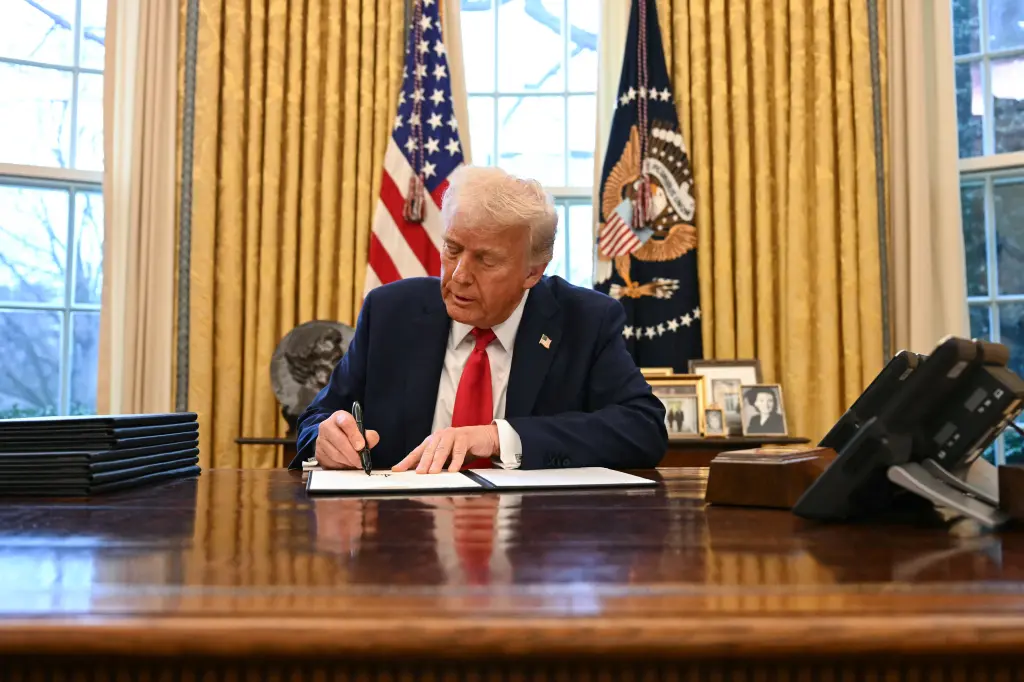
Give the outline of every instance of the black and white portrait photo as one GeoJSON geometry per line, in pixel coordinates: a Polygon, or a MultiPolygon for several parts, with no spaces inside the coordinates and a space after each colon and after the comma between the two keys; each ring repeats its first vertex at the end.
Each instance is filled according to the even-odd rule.
{"type": "Polygon", "coordinates": [[[743,410],[743,435],[762,435],[783,436],[787,435],[787,430],[780,386],[776,384],[742,386],[743,410]]]}
{"type": "Polygon", "coordinates": [[[718,436],[727,436],[728,432],[726,427],[725,418],[723,414],[723,410],[719,408],[709,408],[705,410],[705,436],[711,437],[718,436]]]}

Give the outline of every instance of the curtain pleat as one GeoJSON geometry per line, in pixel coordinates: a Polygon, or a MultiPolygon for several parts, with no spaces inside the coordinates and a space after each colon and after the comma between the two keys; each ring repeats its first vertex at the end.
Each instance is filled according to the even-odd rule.
{"type": "MultiPolygon", "coordinates": [[[[873,83],[868,4],[855,0],[657,0],[685,140],[689,143],[695,178],[699,240],[698,256],[706,355],[717,359],[756,357],[761,360],[765,381],[782,383],[790,433],[819,439],[870,381],[884,363],[878,209],[876,138],[873,97],[877,91],[885,98],[885,82],[873,83]]],[[[885,45],[885,4],[879,2],[879,44],[885,45]]]]}
{"type": "Polygon", "coordinates": [[[297,325],[316,318],[354,324],[361,301],[372,212],[377,199],[385,146],[401,80],[404,5],[402,0],[205,0],[201,4],[198,36],[189,313],[189,408],[200,413],[202,466],[278,466],[279,450],[272,446],[237,446],[237,437],[281,437],[286,429],[270,384],[270,359],[280,339],[297,325]]]}
{"type": "Polygon", "coordinates": [[[893,150],[889,160],[892,203],[888,215],[892,241],[891,249],[894,335],[896,347],[927,354],[944,335],[970,336],[965,255],[960,203],[955,78],[949,66],[954,56],[951,5],[917,0],[893,3],[888,9],[891,29],[891,89],[892,105],[890,122],[893,150]]]}
{"type": "Polygon", "coordinates": [[[178,8],[173,0],[156,0],[141,5],[133,0],[110,0],[107,6],[107,42],[104,85],[104,128],[117,133],[105,135],[103,280],[97,384],[97,412],[110,414],[168,412],[173,406],[174,321],[175,207],[177,154],[176,73],[178,58],[178,8]]]}

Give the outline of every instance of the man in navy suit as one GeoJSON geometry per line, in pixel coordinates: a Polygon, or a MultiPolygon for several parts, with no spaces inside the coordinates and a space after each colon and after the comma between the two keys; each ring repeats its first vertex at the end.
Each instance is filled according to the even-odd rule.
{"type": "Polygon", "coordinates": [[[606,295],[542,275],[553,254],[557,222],[553,203],[537,182],[520,180],[498,169],[463,167],[453,174],[441,208],[445,229],[441,254],[441,278],[409,278],[373,289],[364,300],[354,337],[327,384],[300,418],[294,469],[313,456],[323,468],[359,468],[363,440],[350,411],[353,401],[360,401],[374,467],[428,473],[494,465],[527,469],[594,466],[633,468],[653,467],[661,460],[667,445],[664,410],[627,351],[623,338],[623,306],[606,295]]]}

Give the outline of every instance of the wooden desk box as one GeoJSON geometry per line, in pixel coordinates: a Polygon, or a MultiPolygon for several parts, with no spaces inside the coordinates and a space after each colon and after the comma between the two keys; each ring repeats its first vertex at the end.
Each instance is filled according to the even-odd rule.
{"type": "Polygon", "coordinates": [[[710,504],[791,509],[804,492],[836,457],[835,450],[824,448],[759,448],[755,449],[723,453],[711,461],[705,499],[710,504]]]}

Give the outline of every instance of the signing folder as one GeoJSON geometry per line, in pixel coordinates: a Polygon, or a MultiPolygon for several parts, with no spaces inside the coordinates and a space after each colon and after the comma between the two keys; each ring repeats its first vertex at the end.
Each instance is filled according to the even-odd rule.
{"type": "Polygon", "coordinates": [[[394,472],[387,470],[374,470],[368,477],[362,470],[312,470],[308,472],[307,489],[308,494],[343,494],[352,495],[389,493],[404,494],[451,492],[477,492],[522,490],[656,486],[656,482],[642,477],[601,467],[587,467],[574,469],[536,470],[475,469],[452,473],[419,474],[414,471],[394,472]]]}
{"type": "Polygon", "coordinates": [[[84,496],[152,484],[173,479],[193,477],[199,473],[199,432],[195,413],[80,416],[21,419],[0,421],[0,496],[84,496]]]}

